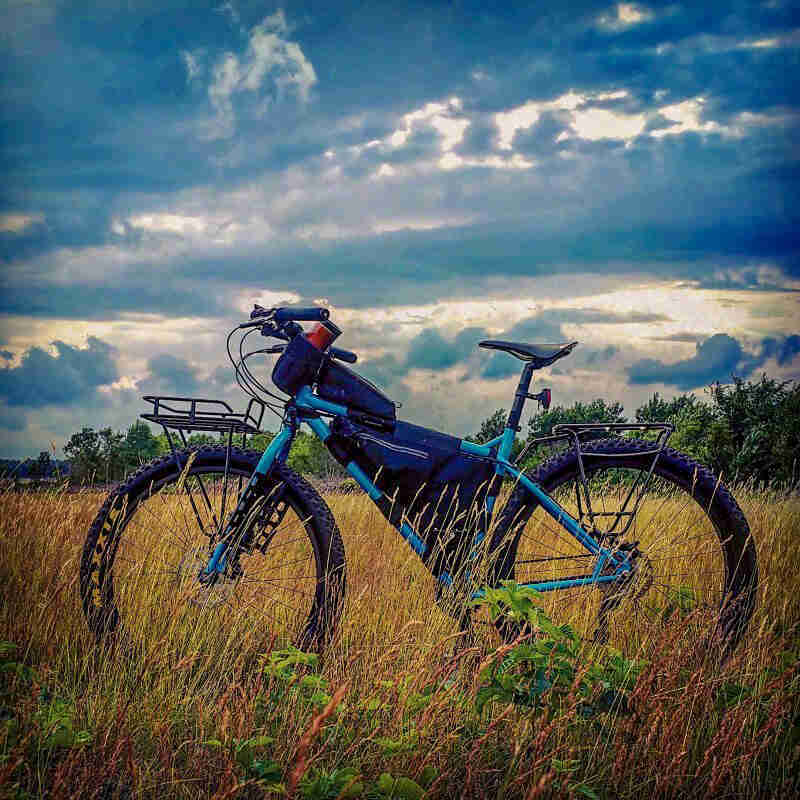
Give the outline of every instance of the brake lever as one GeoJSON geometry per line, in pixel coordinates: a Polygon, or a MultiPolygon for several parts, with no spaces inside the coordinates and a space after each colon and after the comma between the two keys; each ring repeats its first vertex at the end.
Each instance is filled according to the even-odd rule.
{"type": "Polygon", "coordinates": [[[262,326],[261,335],[267,337],[274,337],[286,341],[290,341],[290,337],[270,323],[258,322],[262,326]]]}
{"type": "Polygon", "coordinates": [[[267,309],[255,303],[253,310],[250,314],[251,320],[258,318],[269,317],[275,310],[275,308],[267,309]]]}

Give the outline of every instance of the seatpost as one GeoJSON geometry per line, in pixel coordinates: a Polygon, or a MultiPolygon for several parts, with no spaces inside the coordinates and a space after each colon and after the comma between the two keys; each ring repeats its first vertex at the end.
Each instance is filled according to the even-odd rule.
{"type": "Polygon", "coordinates": [[[528,362],[524,366],[517,389],[513,405],[507,420],[506,427],[511,429],[515,432],[520,432],[519,424],[525,401],[529,395],[528,393],[533,374],[534,367],[532,362],[528,362]]]}

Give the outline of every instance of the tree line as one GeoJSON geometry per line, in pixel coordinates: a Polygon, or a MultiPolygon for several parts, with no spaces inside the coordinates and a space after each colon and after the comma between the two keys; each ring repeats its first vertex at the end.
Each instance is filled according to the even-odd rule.
{"type": "MultiPolygon", "coordinates": [[[[562,423],[668,422],[676,427],[669,444],[709,466],[729,483],[749,481],[768,486],[796,486],[800,480],[800,383],[763,378],[753,381],[734,378],[730,385],[715,384],[708,388],[703,398],[686,393],[667,400],[656,393],[628,419],[622,404],[599,398],[587,403],[577,402],[569,406],[558,405],[530,416],[526,436],[516,436],[513,453],[515,458],[532,439],[551,434],[555,425],[562,423]]],[[[139,419],[124,432],[86,427],[72,435],[64,448],[70,467],[70,481],[77,484],[117,482],[144,463],[171,450],[163,432],[157,436],[146,422],[139,419]]],[[[290,466],[301,473],[323,478],[344,475],[343,470],[314,435],[300,431],[287,459],[290,466]]],[[[467,438],[480,444],[502,433],[507,415],[505,409],[498,409],[481,423],[479,430],[467,438]]],[[[524,467],[530,468],[549,455],[547,448],[531,448],[524,458],[524,467]]],[[[197,433],[187,438],[190,445],[225,443],[226,438],[197,433]]],[[[248,446],[261,450],[266,448],[275,434],[266,432],[249,438],[248,446]]]]}
{"type": "MultiPolygon", "coordinates": [[[[637,408],[632,419],[628,419],[621,404],[599,398],[589,403],[578,402],[568,407],[559,405],[535,414],[529,419],[527,437],[515,439],[513,457],[517,457],[525,445],[538,437],[550,435],[556,425],[566,423],[668,422],[676,428],[668,444],[708,466],[728,483],[750,481],[762,486],[796,487],[800,481],[800,382],[779,381],[763,376],[760,380],[752,381],[734,377],[731,384],[714,384],[708,388],[703,399],[689,393],[666,399],[656,393],[645,403],[637,408]]],[[[502,433],[507,411],[499,409],[483,422],[478,432],[471,439],[479,443],[487,441],[502,433]]],[[[523,459],[525,468],[533,468],[549,454],[546,448],[531,448],[523,459]]]]}
{"type": "MultiPolygon", "coordinates": [[[[171,452],[170,442],[163,432],[155,436],[150,425],[143,420],[137,420],[124,432],[114,432],[110,427],[96,431],[88,426],[72,435],[63,448],[70,466],[69,474],[70,482],[78,485],[119,482],[148,461],[171,452]]],[[[289,466],[301,473],[323,478],[342,475],[343,470],[316,437],[305,431],[299,431],[288,458],[289,466]]],[[[196,433],[187,437],[187,445],[194,446],[227,444],[227,434],[216,436],[204,433],[196,433]]],[[[264,451],[275,435],[270,431],[250,436],[246,440],[246,447],[264,451]]],[[[173,434],[172,442],[178,449],[184,446],[178,434],[173,434]]],[[[241,438],[235,435],[234,444],[241,438]]]]}

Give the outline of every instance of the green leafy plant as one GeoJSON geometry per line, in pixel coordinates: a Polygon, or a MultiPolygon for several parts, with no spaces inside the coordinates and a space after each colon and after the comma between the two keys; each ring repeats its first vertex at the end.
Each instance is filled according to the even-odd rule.
{"type": "Polygon", "coordinates": [[[327,771],[323,769],[313,769],[302,778],[299,787],[304,800],[334,800],[360,797],[363,793],[365,785],[358,779],[360,772],[355,768],[349,767],[327,771]]]}
{"type": "Polygon", "coordinates": [[[666,621],[671,616],[676,613],[683,617],[687,616],[697,607],[698,603],[697,597],[692,587],[682,585],[677,588],[668,588],[666,596],[666,603],[664,607],[660,609],[662,619],[666,621]]]}
{"type": "Polygon", "coordinates": [[[232,757],[248,776],[253,776],[268,783],[278,783],[282,777],[282,769],[280,765],[265,756],[263,752],[270,745],[274,743],[274,737],[260,735],[243,739],[233,738],[227,744],[218,739],[211,739],[204,741],[205,746],[228,749],[232,757]]]}
{"type": "Polygon", "coordinates": [[[421,800],[425,795],[425,789],[412,779],[405,777],[395,777],[386,772],[381,774],[369,793],[369,797],[373,800],[421,800]]]}
{"type": "Polygon", "coordinates": [[[500,587],[489,587],[475,603],[489,608],[493,621],[505,622],[531,634],[503,655],[499,655],[480,671],[479,677],[480,685],[475,698],[476,709],[480,714],[490,701],[536,707],[547,706],[554,710],[560,709],[565,697],[577,683],[577,689],[584,700],[580,708],[581,714],[586,717],[615,708],[619,711],[625,711],[625,694],[645,664],[627,659],[619,652],[609,648],[594,661],[586,662],[582,657],[582,641],[570,625],[556,626],[537,603],[540,596],[535,590],[505,580],[500,587]]]}
{"type": "Polygon", "coordinates": [[[93,738],[91,731],[76,729],[75,723],[76,709],[72,702],[59,698],[50,698],[44,690],[40,696],[40,707],[34,718],[40,730],[39,740],[40,746],[48,749],[61,747],[66,748],[80,748],[90,743],[93,738]]]}

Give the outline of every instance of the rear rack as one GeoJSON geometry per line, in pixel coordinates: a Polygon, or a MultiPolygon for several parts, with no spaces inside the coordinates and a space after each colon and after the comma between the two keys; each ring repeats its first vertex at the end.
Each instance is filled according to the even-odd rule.
{"type": "Polygon", "coordinates": [[[227,435],[228,453],[232,444],[234,434],[241,435],[242,448],[245,448],[246,437],[260,432],[266,403],[256,398],[251,399],[243,413],[236,413],[225,401],[190,397],[162,396],[147,395],[142,399],[152,405],[152,411],[139,415],[144,419],[161,425],[173,454],[177,452],[171,431],[177,431],[184,448],[188,445],[186,433],[191,431],[216,432],[227,435]]]}
{"type": "Polygon", "coordinates": [[[639,506],[650,483],[658,459],[675,427],[668,423],[562,423],[553,427],[553,435],[536,438],[529,442],[514,462],[518,465],[533,446],[569,441],[574,448],[577,456],[579,476],[575,489],[579,523],[602,540],[606,538],[615,539],[625,535],[632,525],[639,506]],[[581,438],[585,433],[605,433],[616,434],[631,432],[658,432],[651,448],[637,451],[636,455],[642,457],[651,456],[652,460],[646,472],[642,469],[637,476],[617,511],[595,511],[592,506],[589,481],[585,468],[585,459],[600,459],[614,457],[610,454],[589,452],[583,450],[581,438]],[[601,530],[598,526],[602,520],[605,524],[601,530]],[[632,499],[634,504],[629,508],[632,499]]]}

